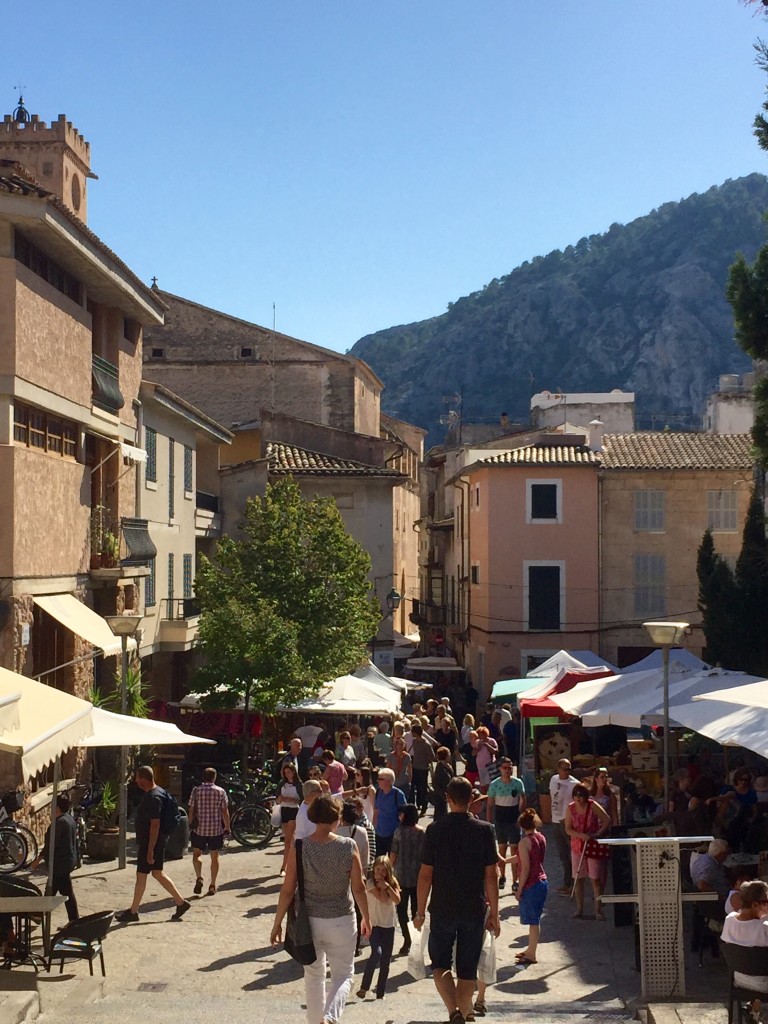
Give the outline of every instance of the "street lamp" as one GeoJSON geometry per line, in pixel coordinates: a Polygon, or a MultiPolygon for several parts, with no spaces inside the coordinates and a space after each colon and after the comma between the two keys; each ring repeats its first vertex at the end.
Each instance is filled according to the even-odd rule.
{"type": "Polygon", "coordinates": [[[393,587],[386,596],[385,600],[388,611],[388,615],[391,615],[399,608],[402,598],[399,592],[393,587]]]}
{"type": "MultiPolygon", "coordinates": [[[[105,618],[113,633],[121,639],[122,656],[121,673],[121,714],[126,715],[127,709],[128,640],[138,632],[142,619],[140,615],[109,615],[105,618]]],[[[119,869],[124,869],[127,863],[126,852],[127,822],[127,774],[128,748],[123,745],[120,749],[119,772],[119,828],[118,861],[119,869]]]]}
{"type": "Polygon", "coordinates": [[[662,648],[663,654],[663,765],[664,787],[664,814],[668,814],[670,795],[669,752],[669,663],[671,647],[679,645],[689,627],[687,622],[650,621],[643,624],[655,646],[662,648]]]}

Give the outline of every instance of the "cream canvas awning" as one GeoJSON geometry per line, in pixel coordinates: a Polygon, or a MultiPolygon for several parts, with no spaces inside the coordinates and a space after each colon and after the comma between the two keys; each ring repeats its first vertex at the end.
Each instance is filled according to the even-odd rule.
{"type": "Polygon", "coordinates": [[[20,693],[18,704],[19,725],[13,731],[0,735],[0,749],[17,755],[21,758],[23,777],[29,780],[68,749],[78,745],[92,733],[91,704],[69,694],[0,667],[0,698],[20,693]]]}
{"type": "Polygon", "coordinates": [[[11,732],[19,727],[19,704],[21,693],[18,691],[0,695],[0,735],[11,732]]]}
{"type": "MultiPolygon", "coordinates": [[[[84,604],[71,594],[60,594],[56,595],[35,596],[33,600],[36,605],[72,632],[103,651],[105,657],[121,653],[121,640],[112,631],[106,620],[84,604]]],[[[136,639],[130,636],[127,649],[131,650],[136,648],[136,639]]]]}

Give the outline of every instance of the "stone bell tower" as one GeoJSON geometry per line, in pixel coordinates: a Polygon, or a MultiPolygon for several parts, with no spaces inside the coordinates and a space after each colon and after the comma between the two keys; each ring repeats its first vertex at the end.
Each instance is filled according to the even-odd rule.
{"type": "Polygon", "coordinates": [[[18,105],[12,114],[6,114],[0,124],[0,160],[15,160],[31,173],[40,185],[54,193],[83,221],[87,223],[87,179],[98,177],[90,170],[90,145],[62,113],[49,127],[35,114],[30,115],[20,94],[18,105]]]}

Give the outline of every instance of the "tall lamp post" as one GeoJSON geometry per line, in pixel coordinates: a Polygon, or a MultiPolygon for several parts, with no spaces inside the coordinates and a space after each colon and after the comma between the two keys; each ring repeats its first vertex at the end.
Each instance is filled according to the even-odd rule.
{"type": "Polygon", "coordinates": [[[670,650],[673,646],[679,646],[689,627],[687,622],[650,621],[643,624],[650,636],[652,643],[656,646],[661,648],[663,653],[663,765],[664,787],[664,815],[668,813],[670,797],[670,781],[669,710],[669,672],[670,650]]]}
{"type": "MultiPolygon", "coordinates": [[[[393,586],[387,594],[385,598],[385,602],[387,611],[382,617],[380,625],[393,615],[400,605],[402,598],[399,592],[393,586]]],[[[373,637],[370,643],[371,649],[371,659],[375,665],[375,653],[377,641],[377,637],[373,637]]]]}
{"type": "MultiPolygon", "coordinates": [[[[113,633],[121,639],[122,654],[121,659],[121,714],[125,715],[127,711],[128,640],[138,632],[143,617],[136,615],[113,615],[105,617],[113,633]]],[[[119,802],[118,806],[119,820],[118,865],[120,869],[124,869],[127,863],[126,852],[127,828],[127,782],[128,748],[123,745],[120,749],[119,766],[119,802]]]]}

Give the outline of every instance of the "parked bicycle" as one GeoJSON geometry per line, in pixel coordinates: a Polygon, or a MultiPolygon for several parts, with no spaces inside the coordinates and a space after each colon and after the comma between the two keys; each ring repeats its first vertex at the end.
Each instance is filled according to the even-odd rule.
{"type": "MultiPolygon", "coordinates": [[[[24,845],[27,851],[21,863],[14,867],[4,867],[0,864],[0,872],[16,870],[29,860],[31,861],[37,858],[39,849],[38,841],[34,833],[26,826],[16,821],[13,817],[23,806],[24,799],[23,792],[19,790],[14,790],[6,794],[0,803],[0,830],[14,832],[23,839],[24,845]]],[[[15,860],[19,852],[18,845],[11,843],[7,851],[9,859],[3,862],[9,864],[15,860]]]]}

